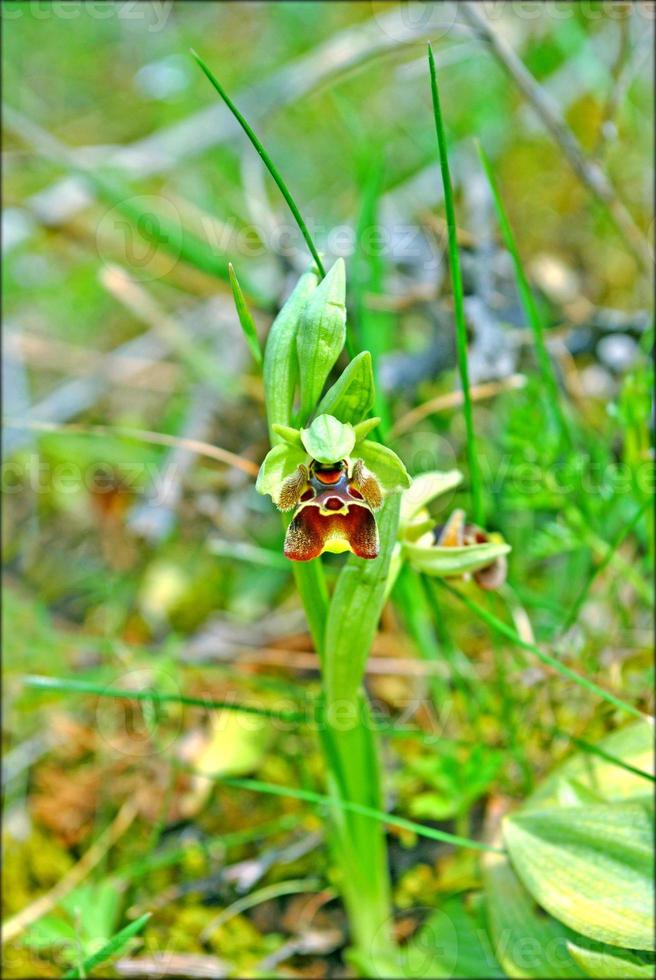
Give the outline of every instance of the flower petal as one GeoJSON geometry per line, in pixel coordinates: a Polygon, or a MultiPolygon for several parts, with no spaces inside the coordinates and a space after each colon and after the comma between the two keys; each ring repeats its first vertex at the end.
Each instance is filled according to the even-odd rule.
{"type": "Polygon", "coordinates": [[[370,559],[377,558],[379,551],[379,540],[375,517],[366,505],[351,503],[345,508],[346,512],[327,512],[314,500],[300,506],[288,528],[283,552],[289,559],[297,561],[308,561],[326,551],[337,553],[349,550],[361,558],[370,559]]]}

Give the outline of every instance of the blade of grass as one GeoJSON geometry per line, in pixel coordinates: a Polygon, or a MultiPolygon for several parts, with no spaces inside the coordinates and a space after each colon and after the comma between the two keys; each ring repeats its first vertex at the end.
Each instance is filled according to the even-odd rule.
{"type": "Polygon", "coordinates": [[[210,709],[224,709],[292,723],[308,721],[308,717],[303,712],[294,712],[280,711],[208,698],[169,694],[163,692],[139,690],[134,691],[106,686],[101,683],[72,678],[55,678],[37,675],[26,675],[23,680],[26,686],[46,691],[55,691],[66,693],[94,694],[99,696],[161,704],[171,703],[210,709]]]}
{"type": "Polygon", "coordinates": [[[653,774],[640,769],[609,753],[598,746],[592,744],[555,726],[552,731],[554,735],[556,735],[567,738],[583,751],[596,756],[633,774],[652,782],[656,782],[656,778],[653,774]]]}
{"type": "Polygon", "coordinates": [[[476,451],[472,404],[468,368],[467,333],[464,312],[463,289],[458,250],[455,213],[452,188],[448,160],[446,140],[439,96],[435,64],[432,48],[429,43],[428,52],[433,109],[440,165],[444,190],[444,197],[448,236],[449,265],[452,284],[458,364],[464,400],[463,404],[466,430],[467,452],[471,489],[474,522],[484,527],[485,521],[481,482],[476,451]]]}
{"type": "Polygon", "coordinates": [[[128,941],[140,932],[151,917],[151,913],[147,912],[113,936],[101,949],[83,961],[82,965],[63,974],[63,978],[75,978],[87,976],[92,969],[116,954],[124,948],[128,941]]]}
{"type": "Polygon", "coordinates": [[[362,804],[317,793],[310,790],[296,789],[247,778],[213,776],[209,774],[204,774],[208,778],[231,787],[295,799],[317,805],[335,807],[353,812],[399,828],[427,838],[463,847],[484,851],[499,851],[499,849],[478,841],[451,834],[397,815],[387,813],[362,804]]]}
{"type": "Polygon", "coordinates": [[[197,53],[191,48],[191,53],[196,62],[237,120],[276,183],[288,205],[315,262],[322,279],[325,275],[325,271],[317,250],[296,204],[282,177],[264,147],[248,122],[229,97],[221,85],[208,67],[197,53]]]}
{"type": "Polygon", "coordinates": [[[532,653],[557,672],[611,704],[616,708],[644,721],[647,717],[643,712],[614,695],[562,663],[556,658],[544,652],[537,646],[524,640],[513,628],[502,621],[443,580],[436,580],[440,586],[460,600],[471,612],[482,620],[491,628],[513,642],[516,645],[532,653]]]}
{"type": "Polygon", "coordinates": [[[228,263],[228,272],[234,300],[238,315],[239,320],[247,342],[257,366],[262,367],[263,357],[262,352],[254,321],[246,302],[233,267],[232,263],[228,263]]]}
{"type": "Polygon", "coordinates": [[[503,239],[513,262],[518,291],[525,315],[533,332],[536,354],[543,385],[548,396],[548,404],[556,427],[565,446],[572,448],[573,442],[568,423],[560,403],[560,394],[554,369],[545,344],[542,319],[533,293],[524,270],[517,246],[500,194],[490,161],[481,144],[477,140],[477,147],[482,166],[489,184],[503,239]]]}
{"type": "Polygon", "coordinates": [[[213,853],[221,853],[230,848],[261,840],[281,831],[296,829],[298,825],[298,818],[290,813],[255,827],[233,832],[203,840],[192,838],[184,839],[179,846],[159,849],[145,857],[119,866],[115,873],[117,877],[132,881],[151,872],[174,865],[179,865],[192,848],[202,850],[209,858],[213,853]]]}
{"type": "Polygon", "coordinates": [[[609,565],[620,546],[637,525],[649,505],[653,502],[649,499],[639,507],[631,521],[622,528],[614,541],[610,544],[604,557],[598,565],[592,570],[566,616],[559,634],[564,635],[571,627],[576,620],[581,609],[588,595],[593,582],[605,569],[609,565]]]}

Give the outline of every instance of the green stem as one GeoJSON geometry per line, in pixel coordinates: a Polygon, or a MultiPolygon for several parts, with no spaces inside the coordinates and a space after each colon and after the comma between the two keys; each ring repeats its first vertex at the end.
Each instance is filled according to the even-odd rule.
{"type": "Polygon", "coordinates": [[[366,662],[374,637],[384,602],[387,577],[398,524],[400,497],[396,493],[387,499],[379,515],[380,556],[370,561],[351,556],[342,569],[330,604],[326,625],[323,676],[324,697],[321,736],[329,774],[330,797],[344,803],[351,811],[337,810],[332,822],[331,843],[341,878],[340,887],[349,918],[356,955],[360,964],[368,963],[370,968],[394,955],[390,887],[384,827],[366,812],[384,810],[377,745],[368,703],[361,686],[366,662]]]}

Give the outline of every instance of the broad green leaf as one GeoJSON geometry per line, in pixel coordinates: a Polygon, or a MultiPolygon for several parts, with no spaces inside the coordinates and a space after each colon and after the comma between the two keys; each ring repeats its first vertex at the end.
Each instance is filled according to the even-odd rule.
{"type": "Polygon", "coordinates": [[[410,478],[404,465],[397,455],[392,450],[381,444],[370,441],[365,441],[357,446],[357,457],[362,458],[365,465],[378,479],[382,486],[387,492],[391,492],[409,487],[410,483],[410,478]]]}
{"type": "Polygon", "coordinates": [[[253,319],[247,305],[233,267],[232,263],[228,263],[228,271],[234,300],[239,320],[247,342],[252,353],[255,361],[258,366],[262,364],[262,353],[259,340],[253,319]]]}
{"type": "Polygon", "coordinates": [[[407,977],[490,978],[504,977],[504,973],[495,956],[487,935],[480,896],[470,896],[478,901],[466,901],[459,897],[448,899],[430,915],[414,937],[399,952],[401,974],[407,977]]]}
{"type": "Polygon", "coordinates": [[[401,523],[408,523],[421,510],[434,499],[440,495],[454,488],[462,482],[462,474],[458,469],[444,472],[434,471],[425,473],[413,478],[410,487],[403,493],[401,505],[401,523]]]}
{"type": "Polygon", "coordinates": [[[256,489],[261,495],[269,494],[276,503],[282,482],[301,464],[307,462],[307,454],[301,449],[291,446],[287,443],[280,443],[272,448],[267,455],[261,465],[256,482],[256,489]]]}
{"type": "Polygon", "coordinates": [[[336,382],[323,397],[317,409],[317,415],[329,414],[344,422],[355,425],[364,419],[374,402],[374,383],[371,354],[367,351],[363,351],[352,360],[336,382]]]}
{"type": "Polygon", "coordinates": [[[314,419],[309,428],[301,430],[301,440],[307,452],[311,458],[322,463],[334,463],[349,456],[355,444],[355,433],[351,425],[342,423],[331,415],[321,415],[314,419]]]}
{"type": "Polygon", "coordinates": [[[573,959],[580,965],[586,976],[603,980],[617,980],[618,976],[625,980],[632,980],[632,978],[653,978],[656,973],[656,962],[653,954],[618,948],[594,941],[581,936],[577,936],[568,943],[568,949],[573,959]]]}
{"type": "Polygon", "coordinates": [[[548,915],[540,908],[515,874],[506,855],[489,853],[483,857],[483,874],[486,896],[486,907],[490,933],[495,953],[508,976],[522,978],[546,978],[577,978],[585,975],[568,953],[567,943],[575,934],[559,921],[548,915]]]}
{"type": "Polygon", "coordinates": [[[402,544],[404,556],[416,569],[430,575],[444,577],[461,575],[482,569],[510,551],[510,546],[504,543],[488,542],[478,545],[455,547],[439,547],[428,543],[424,544],[406,541],[402,544]]]}
{"type": "Polygon", "coordinates": [[[344,345],[346,333],[345,272],[344,260],[339,258],[309,298],[303,309],[296,337],[296,343],[300,376],[301,416],[305,421],[312,414],[319,399],[326,380],[344,345]]]}
{"type": "MultiPolygon", "coordinates": [[[[612,761],[590,752],[579,751],[560,765],[547,777],[526,802],[523,809],[536,807],[541,809],[559,802],[561,783],[573,781],[609,801],[643,797],[651,799],[653,794],[653,783],[636,773],[623,768],[612,761]]],[[[596,744],[595,748],[640,771],[654,774],[654,730],[650,722],[637,720],[610,734],[596,744]]]]}
{"type": "Polygon", "coordinates": [[[273,433],[272,426],[276,424],[289,425],[291,418],[295,390],[298,377],[298,365],[296,353],[296,336],[301,313],[309,297],[315,289],[318,281],[317,276],[311,272],[306,272],[299,280],[295,288],[271,325],[265,348],[263,371],[266,407],[272,445],[281,440],[273,433]]]}
{"type": "Polygon", "coordinates": [[[527,811],[514,814],[503,821],[504,837],[515,870],[536,901],[555,917],[583,935],[609,944],[638,949],[654,949],[653,882],[653,845],[652,824],[648,807],[638,803],[618,803],[527,811]]]}

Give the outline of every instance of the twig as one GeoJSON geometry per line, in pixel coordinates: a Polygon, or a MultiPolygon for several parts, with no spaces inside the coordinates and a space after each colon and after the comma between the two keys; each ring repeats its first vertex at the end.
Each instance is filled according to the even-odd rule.
{"type": "Polygon", "coordinates": [[[619,199],[617,192],[599,165],[587,158],[574,134],[563,119],[558,108],[505,40],[495,30],[472,0],[463,0],[458,8],[474,32],[490,49],[516,83],[560,148],[578,178],[591,193],[606,206],[616,226],[637,259],[646,270],[651,271],[653,262],[649,243],[625,206],[619,199]]]}
{"type": "Polygon", "coordinates": [[[182,481],[195,460],[197,452],[187,444],[204,441],[202,437],[209,433],[215,401],[205,385],[200,383],[193,393],[181,439],[183,443],[172,449],[167,458],[158,477],[156,484],[152,486],[147,498],[137,503],[128,518],[128,524],[133,531],[152,542],[160,541],[169,533],[175,522],[176,510],[182,494],[182,481]]]}
{"type": "Polygon", "coordinates": [[[194,439],[188,439],[147,430],[101,425],[83,425],[75,423],[65,424],[31,420],[6,419],[3,424],[8,427],[21,428],[45,432],[69,432],[83,435],[104,436],[129,439],[156,444],[183,448],[241,470],[252,477],[256,477],[259,469],[256,464],[225,449],[194,439]]]}
{"type": "Polygon", "coordinates": [[[12,941],[23,931],[54,908],[64,897],[80,884],[130,826],[138,812],[133,800],[128,800],[123,805],[112,823],[91,846],[77,864],[67,872],[51,890],[8,920],[2,927],[2,944],[12,941]]]}

